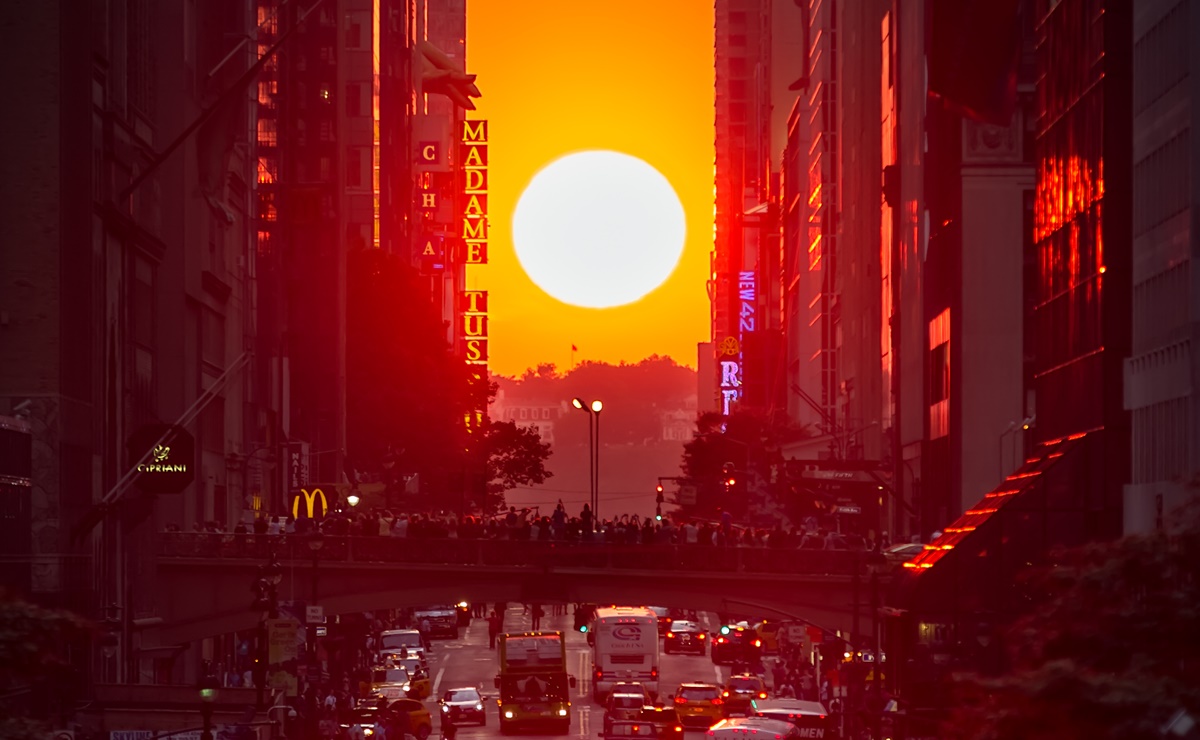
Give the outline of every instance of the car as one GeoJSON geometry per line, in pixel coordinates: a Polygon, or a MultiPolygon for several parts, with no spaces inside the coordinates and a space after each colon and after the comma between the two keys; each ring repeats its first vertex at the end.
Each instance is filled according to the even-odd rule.
{"type": "Polygon", "coordinates": [[[381,695],[391,701],[402,697],[406,697],[422,700],[428,696],[430,691],[430,682],[427,675],[423,675],[419,678],[411,675],[403,668],[374,668],[371,673],[371,693],[381,695]]]}
{"type": "Polygon", "coordinates": [[[603,725],[606,729],[615,721],[631,719],[638,717],[644,707],[650,705],[650,698],[644,686],[638,683],[616,683],[606,698],[603,725]]]}
{"type": "Polygon", "coordinates": [[[433,727],[431,714],[422,702],[409,698],[403,698],[389,704],[387,710],[394,713],[404,712],[408,714],[409,719],[410,733],[416,736],[420,740],[426,740],[432,732],[433,727]]]}
{"type": "Polygon", "coordinates": [[[749,715],[787,721],[801,729],[803,736],[813,738],[835,737],[834,728],[826,708],[820,702],[794,699],[756,699],[752,701],[749,715]]]}
{"type": "Polygon", "coordinates": [[[382,656],[407,651],[408,654],[416,654],[424,656],[426,652],[426,644],[418,630],[414,629],[398,629],[381,631],[377,655],[382,656]]]}
{"type": "Polygon", "coordinates": [[[925,550],[925,545],[921,543],[897,543],[884,548],[882,552],[889,565],[893,565],[897,566],[912,559],[925,550]]]}
{"type": "Polygon", "coordinates": [[[683,683],[677,688],[674,699],[675,708],[681,724],[685,726],[706,728],[725,716],[725,710],[721,687],[714,684],[702,683],[683,683]]]}
{"type": "Polygon", "coordinates": [[[614,722],[598,734],[602,740],[617,740],[625,738],[659,738],[658,729],[653,723],[634,720],[622,720],[614,722]]]}
{"type": "Polygon", "coordinates": [[[713,664],[724,664],[728,665],[742,663],[753,665],[758,663],[761,655],[761,641],[755,632],[747,627],[739,625],[721,627],[719,634],[713,638],[710,653],[713,664]]]}
{"type": "Polygon", "coordinates": [[[390,704],[382,710],[375,706],[360,706],[341,719],[340,726],[344,735],[350,737],[361,737],[370,740],[382,726],[386,738],[388,729],[395,720],[396,715],[402,712],[408,715],[410,734],[415,736],[420,740],[426,740],[432,732],[432,718],[428,710],[420,702],[410,699],[400,699],[390,704]]]}
{"type": "Polygon", "coordinates": [[[670,611],[667,607],[652,606],[648,608],[658,617],[658,634],[661,636],[666,632],[671,620],[670,611]]]}
{"type": "Polygon", "coordinates": [[[684,740],[684,728],[680,720],[677,710],[672,707],[665,707],[657,703],[653,706],[643,707],[642,711],[635,721],[651,722],[657,728],[659,740],[684,740]]]}
{"type": "Polygon", "coordinates": [[[765,620],[755,624],[754,630],[758,639],[760,640],[763,654],[777,654],[779,650],[781,631],[785,626],[783,622],[765,620]]]}
{"type": "Polygon", "coordinates": [[[446,690],[439,700],[439,710],[444,722],[448,721],[455,725],[465,722],[476,722],[481,726],[486,726],[486,713],[482,697],[478,689],[474,687],[460,687],[446,690]]]}
{"type": "Polygon", "coordinates": [[[420,625],[427,621],[429,625],[429,633],[426,637],[442,636],[457,639],[459,635],[459,619],[456,607],[448,605],[437,605],[415,609],[412,617],[415,624],[420,625]]]}
{"type": "Polygon", "coordinates": [[[749,715],[753,699],[764,699],[768,697],[767,688],[763,678],[752,674],[745,673],[730,676],[722,691],[722,697],[725,703],[727,716],[733,716],[741,714],[749,715]]]}
{"type": "Polygon", "coordinates": [[[707,633],[699,624],[691,621],[675,620],[670,623],[664,639],[664,653],[694,653],[701,656],[706,655],[707,633]]]}
{"type": "Polygon", "coordinates": [[[721,720],[712,726],[705,735],[709,737],[718,738],[738,738],[753,737],[757,740],[766,740],[771,737],[780,740],[790,740],[794,738],[806,737],[799,728],[787,722],[760,717],[744,717],[742,718],[729,718],[721,720]]]}
{"type": "Polygon", "coordinates": [[[469,626],[472,618],[472,607],[470,602],[466,601],[461,601],[456,603],[455,608],[457,616],[457,622],[459,627],[465,627],[469,626]]]}

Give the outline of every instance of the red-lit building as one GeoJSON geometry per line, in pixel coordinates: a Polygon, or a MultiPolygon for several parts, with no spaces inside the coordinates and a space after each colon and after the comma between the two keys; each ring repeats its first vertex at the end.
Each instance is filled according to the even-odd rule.
{"type": "Polygon", "coordinates": [[[717,0],[715,4],[715,84],[714,241],[708,285],[715,376],[699,377],[701,399],[713,399],[716,411],[728,415],[743,401],[748,386],[761,385],[751,392],[762,405],[767,392],[761,383],[773,345],[769,339],[758,336],[766,303],[760,299],[760,246],[769,235],[773,216],[768,203],[770,122],[769,71],[771,0],[717,0]],[[759,379],[746,376],[746,362],[758,366],[759,379]]]}

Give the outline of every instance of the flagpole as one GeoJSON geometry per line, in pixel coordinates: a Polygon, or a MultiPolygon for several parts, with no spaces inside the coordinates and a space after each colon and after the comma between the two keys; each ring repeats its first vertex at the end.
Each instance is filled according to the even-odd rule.
{"type": "Polygon", "coordinates": [[[575,366],[575,345],[571,345],[570,365],[573,370],[575,366]]]}

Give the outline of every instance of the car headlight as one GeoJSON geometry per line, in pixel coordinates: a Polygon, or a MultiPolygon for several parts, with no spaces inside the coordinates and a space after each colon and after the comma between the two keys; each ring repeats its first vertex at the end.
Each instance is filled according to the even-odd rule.
{"type": "Polygon", "coordinates": [[[451,708],[447,705],[442,705],[441,710],[443,712],[449,712],[451,708]]]}
{"type": "Polygon", "coordinates": [[[402,685],[402,690],[407,692],[411,689],[411,685],[410,683],[406,683],[402,685]]]}
{"type": "Polygon", "coordinates": [[[463,601],[458,603],[458,607],[463,608],[468,608],[469,604],[467,602],[463,601]]]}
{"type": "Polygon", "coordinates": [[[483,706],[481,702],[477,702],[475,706],[476,711],[481,711],[483,710],[483,706]]]}
{"type": "Polygon", "coordinates": [[[513,712],[510,710],[506,710],[505,713],[505,718],[510,719],[514,718],[513,717],[513,712]]]}
{"type": "Polygon", "coordinates": [[[367,736],[370,736],[374,734],[374,729],[369,727],[365,727],[367,728],[363,728],[363,734],[367,736]]]}
{"type": "Polygon", "coordinates": [[[561,716],[567,716],[568,712],[568,710],[564,708],[558,710],[558,715],[561,716]]]}

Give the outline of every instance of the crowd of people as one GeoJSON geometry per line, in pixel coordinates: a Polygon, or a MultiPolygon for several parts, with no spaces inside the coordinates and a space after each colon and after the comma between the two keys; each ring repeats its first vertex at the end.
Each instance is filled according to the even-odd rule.
{"type": "MultiPolygon", "coordinates": [[[[617,544],[677,544],[726,547],[731,546],[788,549],[830,550],[876,550],[889,546],[888,533],[842,533],[811,516],[798,526],[778,522],[772,527],[750,527],[736,524],[729,512],[718,511],[718,520],[707,520],[685,516],[642,517],[637,514],[626,514],[597,521],[586,503],[577,515],[569,515],[561,499],[551,514],[542,516],[537,508],[510,509],[492,516],[468,515],[460,517],[448,512],[396,513],[380,508],[365,510],[351,508],[332,512],[318,522],[312,519],[280,516],[260,517],[250,525],[239,523],[232,529],[233,534],[279,535],[308,534],[318,527],[322,533],[337,536],[394,537],[420,539],[491,539],[554,542],[597,542],[617,544]]],[[[214,521],[195,525],[194,532],[225,533],[224,529],[214,521]]],[[[177,527],[168,527],[168,531],[179,531],[177,527]]]]}

